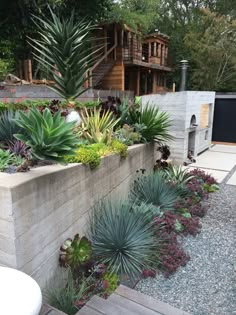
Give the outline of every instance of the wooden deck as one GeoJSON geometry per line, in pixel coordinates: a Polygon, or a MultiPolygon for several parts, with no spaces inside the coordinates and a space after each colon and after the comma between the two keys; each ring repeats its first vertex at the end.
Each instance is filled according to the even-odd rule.
{"type": "MultiPolygon", "coordinates": [[[[121,285],[107,300],[105,300],[97,296],[95,296],[75,315],[140,315],[192,315],[184,311],[178,309],[160,301],[124,286],[121,285]]],[[[65,314],[54,309],[48,307],[48,312],[40,313],[40,315],[65,315],[65,314]]]]}

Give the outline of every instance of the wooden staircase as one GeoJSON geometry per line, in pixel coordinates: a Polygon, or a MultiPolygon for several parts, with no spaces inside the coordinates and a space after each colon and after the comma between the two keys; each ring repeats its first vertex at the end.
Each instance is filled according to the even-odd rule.
{"type": "Polygon", "coordinates": [[[121,285],[107,300],[105,300],[99,297],[95,296],[76,314],[79,315],[137,315],[191,315],[184,311],[175,308],[167,304],[145,295],[137,291],[121,285]]]}
{"type": "Polygon", "coordinates": [[[113,60],[102,61],[93,71],[92,76],[92,86],[94,87],[98,87],[99,85],[99,84],[105,76],[112,68],[115,63],[115,61],[113,60]]]}

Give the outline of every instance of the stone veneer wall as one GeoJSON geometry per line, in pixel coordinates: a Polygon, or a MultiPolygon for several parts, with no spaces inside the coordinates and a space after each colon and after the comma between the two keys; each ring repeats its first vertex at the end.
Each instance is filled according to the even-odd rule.
{"type": "Polygon", "coordinates": [[[100,166],[95,171],[81,164],[73,164],[66,166],[55,165],[36,168],[27,173],[8,174],[0,172],[0,265],[16,268],[25,272],[33,277],[43,289],[54,278],[58,268],[58,261],[59,247],[66,238],[72,237],[78,232],[82,234],[86,233],[86,222],[90,208],[100,199],[111,195],[122,199],[127,196],[132,178],[139,168],[152,169],[156,159],[157,152],[152,144],[138,145],[130,147],[128,157],[123,160],[118,154],[103,158],[100,166]]]}
{"type": "Polygon", "coordinates": [[[195,149],[195,155],[196,155],[209,148],[212,139],[213,119],[215,99],[215,92],[193,91],[186,91],[182,92],[148,95],[142,96],[142,105],[144,106],[148,104],[159,107],[161,110],[169,113],[172,120],[171,132],[176,139],[170,143],[171,153],[171,159],[176,163],[182,164],[187,159],[188,149],[188,137],[190,129],[190,123],[192,115],[196,115],[196,122],[199,126],[196,128],[195,149]],[[208,128],[201,129],[200,126],[201,106],[205,104],[211,104],[209,122],[208,128]]]}

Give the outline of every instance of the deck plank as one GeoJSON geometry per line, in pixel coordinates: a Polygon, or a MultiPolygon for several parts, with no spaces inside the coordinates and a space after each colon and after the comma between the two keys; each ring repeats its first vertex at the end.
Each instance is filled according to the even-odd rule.
{"type": "Polygon", "coordinates": [[[115,292],[115,294],[119,295],[128,299],[140,305],[142,305],[163,315],[191,315],[191,314],[182,310],[176,308],[168,304],[161,301],[157,300],[152,297],[143,294],[135,290],[134,290],[122,285],[120,285],[115,292]]]}

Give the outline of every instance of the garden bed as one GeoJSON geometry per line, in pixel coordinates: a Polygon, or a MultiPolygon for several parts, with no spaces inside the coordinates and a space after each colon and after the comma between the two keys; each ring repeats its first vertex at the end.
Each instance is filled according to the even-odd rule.
{"type": "Polygon", "coordinates": [[[153,144],[142,144],[129,147],[127,158],[122,158],[118,155],[113,155],[103,158],[100,167],[92,171],[89,166],[79,164],[71,164],[67,166],[53,165],[36,168],[27,173],[20,173],[12,174],[0,173],[0,264],[22,270],[37,280],[41,288],[45,288],[46,282],[54,278],[58,265],[58,248],[65,239],[77,233],[84,233],[86,229],[86,221],[89,209],[100,199],[110,195],[119,196],[127,196],[129,184],[137,169],[143,168],[152,170],[155,160],[156,151],[153,144]]]}

